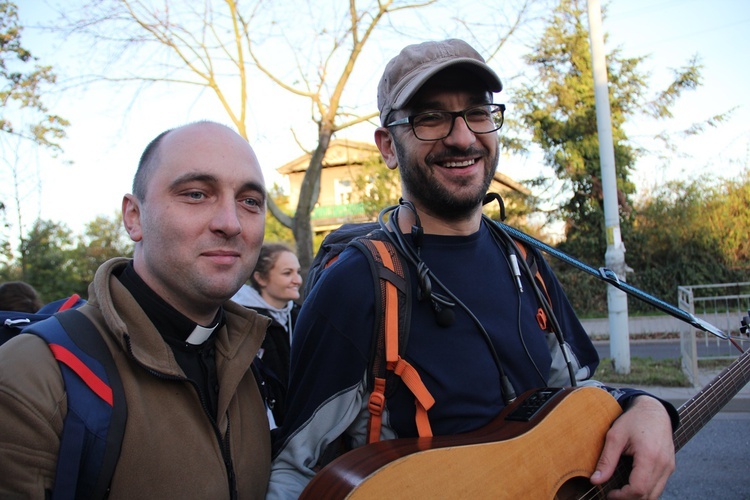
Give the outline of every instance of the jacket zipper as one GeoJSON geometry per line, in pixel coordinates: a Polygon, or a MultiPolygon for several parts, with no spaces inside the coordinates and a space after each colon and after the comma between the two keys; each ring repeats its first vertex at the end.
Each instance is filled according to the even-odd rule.
{"type": "Polygon", "coordinates": [[[236,499],[238,495],[236,485],[236,478],[231,458],[230,447],[230,425],[228,410],[226,414],[227,420],[227,431],[225,437],[222,437],[216,421],[210,412],[205,401],[195,383],[189,379],[183,377],[165,374],[152,369],[141,363],[133,354],[129,335],[124,334],[124,339],[126,343],[129,356],[133,361],[146,371],[156,377],[166,380],[186,382],[193,386],[199,398],[204,414],[208,417],[221,450],[222,455],[228,479],[228,485],[231,499],[236,499]]]}

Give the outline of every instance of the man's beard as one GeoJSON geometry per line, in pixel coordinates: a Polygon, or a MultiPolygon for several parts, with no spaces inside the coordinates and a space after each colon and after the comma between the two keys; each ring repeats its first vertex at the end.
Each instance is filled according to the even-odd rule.
{"type": "MultiPolygon", "coordinates": [[[[394,142],[399,164],[401,180],[412,201],[421,205],[430,213],[446,220],[462,220],[471,216],[482,203],[491,183],[498,164],[499,154],[498,148],[493,158],[487,157],[490,168],[485,174],[482,185],[477,187],[474,192],[463,195],[458,195],[436,180],[430,169],[420,167],[417,162],[411,160],[400,142],[394,138],[394,142]]],[[[482,150],[477,150],[476,153],[483,154],[482,150]]],[[[467,150],[459,153],[466,155],[467,150]]]]}

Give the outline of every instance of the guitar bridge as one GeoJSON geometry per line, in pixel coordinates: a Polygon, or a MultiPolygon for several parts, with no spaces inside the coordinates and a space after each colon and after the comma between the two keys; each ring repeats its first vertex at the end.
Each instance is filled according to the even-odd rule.
{"type": "Polygon", "coordinates": [[[536,390],[521,402],[518,407],[513,410],[510,414],[506,416],[506,420],[528,422],[547,404],[563,389],[561,388],[542,388],[536,390]]]}

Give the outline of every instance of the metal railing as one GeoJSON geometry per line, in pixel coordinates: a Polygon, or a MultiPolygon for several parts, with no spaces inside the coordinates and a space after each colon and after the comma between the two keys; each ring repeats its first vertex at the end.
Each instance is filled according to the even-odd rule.
{"type": "MultiPolygon", "coordinates": [[[[733,336],[744,351],[750,344],[750,340],[739,337],[738,333],[743,316],[747,315],[750,308],[750,281],[740,283],[714,284],[678,287],[678,306],[688,312],[733,336]]],[[[725,356],[732,357],[738,355],[736,348],[726,341],[699,331],[686,323],[682,323],[680,331],[680,345],[683,370],[693,384],[698,384],[698,365],[697,342],[702,342],[706,345],[714,342],[718,356],[725,356]]]]}

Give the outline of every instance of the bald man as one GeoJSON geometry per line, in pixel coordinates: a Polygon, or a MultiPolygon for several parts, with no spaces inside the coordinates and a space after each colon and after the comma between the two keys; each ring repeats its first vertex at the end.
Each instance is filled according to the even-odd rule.
{"type": "MultiPolygon", "coordinates": [[[[213,122],[198,122],[163,132],[144,149],[133,183],[133,193],[125,195],[122,202],[123,223],[135,245],[133,259],[115,258],[100,266],[89,288],[88,303],[79,309],[95,326],[112,354],[123,385],[128,412],[120,456],[110,483],[109,498],[261,498],[265,495],[270,465],[270,448],[267,418],[250,366],[263,338],[269,320],[229,301],[253,271],[263,240],[267,196],[259,163],[249,143],[231,129],[213,122]]],[[[0,349],[0,497],[43,498],[54,490],[60,438],[67,409],[66,390],[59,368],[46,343],[35,335],[21,334],[0,349]]]]}

